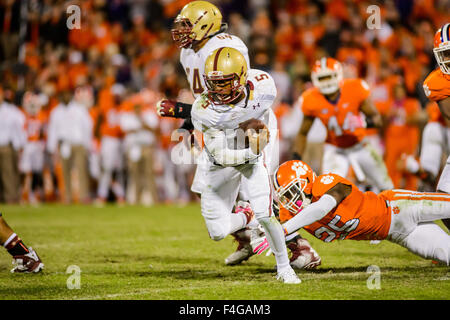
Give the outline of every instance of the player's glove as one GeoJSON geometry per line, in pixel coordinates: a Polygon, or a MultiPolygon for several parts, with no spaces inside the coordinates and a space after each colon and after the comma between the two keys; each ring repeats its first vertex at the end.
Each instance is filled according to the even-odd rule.
{"type": "Polygon", "coordinates": [[[172,100],[169,100],[163,99],[158,101],[156,106],[157,112],[158,115],[162,117],[174,117],[175,115],[175,113],[176,101],[172,100]]]}

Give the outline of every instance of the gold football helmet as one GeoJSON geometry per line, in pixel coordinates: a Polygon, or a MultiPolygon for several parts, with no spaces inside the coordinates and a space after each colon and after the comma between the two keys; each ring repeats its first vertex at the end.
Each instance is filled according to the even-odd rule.
{"type": "Polygon", "coordinates": [[[222,14],[216,6],[206,1],[194,1],[185,5],[174,21],[174,25],[171,31],[173,40],[181,48],[191,48],[193,41],[200,41],[216,33],[220,30],[222,22],[222,14]]]}
{"type": "Polygon", "coordinates": [[[229,47],[223,47],[215,50],[206,58],[204,76],[209,98],[214,104],[228,104],[237,98],[243,91],[247,81],[247,63],[244,56],[236,49],[229,47]]]}

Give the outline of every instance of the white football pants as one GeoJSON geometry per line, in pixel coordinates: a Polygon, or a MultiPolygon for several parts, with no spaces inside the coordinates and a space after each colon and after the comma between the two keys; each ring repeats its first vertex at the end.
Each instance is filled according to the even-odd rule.
{"type": "Polygon", "coordinates": [[[322,173],[334,173],[346,178],[351,165],[359,182],[361,182],[375,186],[378,190],[388,190],[393,188],[393,183],[389,175],[383,159],[371,144],[364,141],[350,148],[338,148],[332,145],[328,144],[325,145],[324,154],[322,165],[322,173]]]}
{"type": "Polygon", "coordinates": [[[391,224],[387,239],[404,247],[410,251],[426,259],[433,259],[449,265],[450,263],[450,236],[441,228],[432,221],[446,218],[450,218],[450,195],[442,193],[427,193],[415,192],[407,190],[393,190],[395,193],[393,200],[387,201],[391,209],[391,224]]]}

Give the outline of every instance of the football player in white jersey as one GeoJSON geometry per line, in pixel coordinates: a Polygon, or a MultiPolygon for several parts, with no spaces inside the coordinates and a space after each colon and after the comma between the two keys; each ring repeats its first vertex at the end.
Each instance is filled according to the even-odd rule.
{"type": "MultiPolygon", "coordinates": [[[[227,27],[226,23],[222,23],[222,16],[217,7],[207,1],[193,1],[185,6],[176,18],[172,32],[173,39],[181,49],[180,60],[188,79],[192,93],[196,98],[205,90],[206,86],[203,76],[206,58],[216,49],[224,47],[236,48],[244,57],[248,67],[250,67],[247,47],[238,37],[225,33],[227,27]]],[[[298,269],[315,267],[320,264],[320,258],[307,241],[298,234],[289,239],[289,248],[292,252],[291,265],[298,269]]],[[[187,119],[182,127],[189,130],[193,129],[190,118],[191,112],[191,105],[169,100],[161,100],[158,104],[158,112],[160,116],[167,116],[187,119]]],[[[224,260],[227,265],[234,265],[246,260],[253,254],[250,244],[250,234],[248,230],[242,229],[231,234],[239,243],[238,249],[224,260]]],[[[200,195],[204,187],[204,172],[205,154],[203,151],[200,156],[191,190],[200,195]]],[[[251,210],[247,202],[239,201],[236,207],[236,211],[247,211],[251,210]]],[[[248,200],[244,190],[241,190],[241,199],[248,200]]],[[[276,118],[271,110],[271,117],[276,118]]],[[[272,167],[276,167],[277,164],[273,162],[272,167]]]]}
{"type": "Polygon", "coordinates": [[[272,191],[268,166],[265,151],[274,139],[269,138],[277,133],[268,131],[275,126],[271,123],[270,111],[277,94],[274,81],[268,73],[258,70],[248,70],[245,58],[237,49],[224,47],[213,51],[207,58],[205,64],[204,75],[207,91],[197,97],[192,107],[191,116],[194,127],[203,133],[207,160],[205,165],[204,180],[205,185],[201,195],[201,209],[210,237],[217,241],[236,231],[248,226],[257,227],[256,220],[264,229],[277,263],[277,279],[290,284],[301,282],[290,265],[284,234],[280,224],[272,212],[272,191]],[[234,213],[232,210],[240,188],[244,189],[248,197],[254,216],[241,213],[234,213]],[[263,126],[257,129],[266,129],[258,134],[253,131],[254,135],[249,134],[246,128],[253,129],[249,125],[253,120],[263,126]],[[245,143],[243,132],[248,133],[249,147],[245,143]]]}

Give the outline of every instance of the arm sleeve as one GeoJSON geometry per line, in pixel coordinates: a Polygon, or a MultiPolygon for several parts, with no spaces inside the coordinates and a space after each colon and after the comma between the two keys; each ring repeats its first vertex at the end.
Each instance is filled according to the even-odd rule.
{"type": "Polygon", "coordinates": [[[229,149],[227,146],[227,141],[226,137],[225,132],[218,130],[212,129],[208,129],[204,134],[205,147],[208,152],[214,159],[217,164],[224,166],[236,166],[257,158],[260,156],[253,153],[250,148],[242,149],[229,149]]]}
{"type": "Polygon", "coordinates": [[[294,217],[287,222],[282,225],[284,229],[286,234],[290,234],[303,227],[311,224],[322,219],[324,217],[337,205],[335,198],[330,195],[325,194],[317,201],[311,204],[294,217]]]}
{"type": "Polygon", "coordinates": [[[183,103],[179,102],[176,102],[174,110],[174,116],[175,118],[188,119],[190,118],[191,114],[192,105],[190,104],[183,103]]]}

